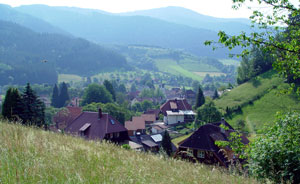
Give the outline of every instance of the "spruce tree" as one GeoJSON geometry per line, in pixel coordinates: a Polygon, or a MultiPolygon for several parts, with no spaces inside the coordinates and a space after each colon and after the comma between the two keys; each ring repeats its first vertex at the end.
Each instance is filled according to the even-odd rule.
{"type": "Polygon", "coordinates": [[[218,92],[217,89],[216,89],[213,96],[213,99],[215,99],[219,98],[218,92]]]}
{"type": "Polygon", "coordinates": [[[172,146],[171,139],[169,135],[168,131],[165,131],[163,137],[161,145],[163,149],[167,154],[169,156],[171,156],[172,152],[172,146]]]}
{"type": "Polygon", "coordinates": [[[21,97],[19,93],[18,89],[14,88],[9,88],[6,93],[5,99],[2,106],[2,113],[3,117],[9,119],[7,120],[16,121],[18,120],[18,114],[21,113],[22,109],[21,108],[21,97]]]}
{"type": "Polygon", "coordinates": [[[65,82],[63,82],[60,87],[59,102],[59,107],[63,107],[67,104],[66,103],[69,99],[68,87],[67,86],[65,82]]]}
{"type": "Polygon", "coordinates": [[[56,83],[55,86],[54,86],[52,95],[51,104],[53,107],[58,108],[60,107],[59,102],[59,91],[56,83]]]}
{"type": "Polygon", "coordinates": [[[103,84],[107,90],[111,93],[113,100],[114,101],[116,101],[116,94],[111,82],[110,82],[107,80],[105,80],[103,84]]]}
{"type": "Polygon", "coordinates": [[[40,100],[39,100],[37,96],[30,86],[30,85],[28,82],[24,92],[21,97],[22,105],[22,111],[20,114],[20,118],[22,119],[23,123],[23,124],[30,125],[34,125],[40,127],[41,127],[45,125],[45,107],[44,103],[40,100]]]}
{"type": "Polygon", "coordinates": [[[205,98],[202,90],[199,86],[197,95],[196,99],[196,103],[195,107],[196,109],[203,105],[205,102],[205,98]]]}

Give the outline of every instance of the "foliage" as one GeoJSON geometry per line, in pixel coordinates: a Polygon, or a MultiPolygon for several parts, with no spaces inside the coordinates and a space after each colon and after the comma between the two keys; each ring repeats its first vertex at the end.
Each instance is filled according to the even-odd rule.
{"type": "Polygon", "coordinates": [[[104,112],[109,114],[113,117],[117,119],[120,123],[124,124],[125,122],[126,121],[131,119],[132,115],[132,113],[126,108],[119,105],[118,105],[111,103],[105,103],[107,104],[99,103],[90,103],[92,104],[88,104],[82,107],[83,111],[87,111],[98,112],[98,109],[101,108],[103,113],[104,112]]]}
{"type": "Polygon", "coordinates": [[[45,126],[45,104],[42,102],[31,88],[29,82],[21,96],[21,103],[22,107],[20,112],[18,114],[22,121],[22,124],[28,125],[32,125],[40,127],[45,126]]]}
{"type": "Polygon", "coordinates": [[[171,156],[172,152],[172,144],[171,139],[169,135],[168,131],[165,131],[163,135],[163,137],[161,145],[163,149],[167,154],[169,156],[171,156]]]}
{"type": "Polygon", "coordinates": [[[196,99],[196,103],[195,107],[196,109],[202,106],[205,102],[205,98],[202,90],[200,86],[198,87],[198,91],[196,99]]]}
{"type": "MultiPolygon", "coordinates": [[[[273,68],[277,70],[281,74],[287,78],[291,83],[292,81],[291,87],[297,89],[297,93],[300,94],[300,87],[296,87],[295,83],[299,83],[300,74],[299,65],[300,60],[299,33],[300,35],[299,23],[300,9],[287,0],[257,0],[257,2],[263,6],[267,6],[271,11],[270,15],[260,10],[254,10],[251,18],[253,23],[255,23],[260,28],[260,32],[252,32],[249,36],[244,32],[236,36],[230,36],[221,30],[218,34],[219,36],[219,42],[230,49],[237,47],[247,48],[252,45],[269,53],[276,59],[273,63],[273,68]],[[285,25],[282,27],[279,25],[285,25]]],[[[235,9],[240,8],[243,4],[253,0],[233,0],[235,9]]],[[[249,52],[246,48],[239,56],[244,56],[249,54],[249,52]]],[[[212,41],[206,41],[205,44],[208,45],[212,44],[212,41]]]]}
{"type": "Polygon", "coordinates": [[[197,109],[196,122],[197,126],[200,127],[200,125],[207,123],[209,123],[221,120],[221,118],[222,114],[219,112],[214,103],[212,100],[208,100],[205,104],[197,109]]]}
{"type": "Polygon", "coordinates": [[[216,89],[215,89],[213,97],[213,99],[215,99],[219,98],[218,90],[216,89]]]}
{"type": "Polygon", "coordinates": [[[51,106],[55,107],[56,108],[60,107],[59,100],[59,91],[56,83],[53,88],[52,96],[51,101],[51,106]]]}
{"type": "Polygon", "coordinates": [[[66,104],[69,99],[70,101],[70,97],[69,96],[67,84],[64,82],[60,85],[59,101],[59,107],[64,107],[66,104]]]}
{"type": "Polygon", "coordinates": [[[18,119],[18,114],[20,113],[21,103],[21,97],[19,93],[18,89],[14,88],[9,88],[6,93],[4,101],[2,105],[2,115],[5,119],[6,118],[11,121],[17,121],[18,119]]]}
{"type": "Polygon", "coordinates": [[[268,179],[277,183],[288,183],[290,182],[295,184],[300,182],[300,118],[300,114],[293,112],[294,113],[280,114],[277,115],[277,119],[272,126],[270,126],[263,131],[263,135],[259,137],[254,141],[251,144],[249,152],[249,168],[252,174],[256,177],[260,179],[264,180],[268,179]]]}
{"type": "Polygon", "coordinates": [[[131,149],[129,145],[127,144],[123,144],[122,147],[123,149],[130,150],[131,149]]]}
{"type": "Polygon", "coordinates": [[[268,52],[264,52],[261,48],[253,47],[249,55],[243,57],[241,64],[238,68],[237,84],[241,84],[257,76],[258,75],[263,73],[271,69],[274,59],[270,53],[268,52]]]}
{"type": "Polygon", "coordinates": [[[112,96],[107,90],[104,86],[96,84],[91,84],[85,89],[83,98],[82,105],[86,105],[94,102],[97,103],[99,102],[104,103],[108,103],[113,101],[112,98],[112,96]]]}
{"type": "Polygon", "coordinates": [[[103,84],[105,87],[110,93],[112,95],[113,101],[116,101],[116,94],[114,89],[111,83],[112,82],[110,82],[107,80],[105,80],[103,84]]]}

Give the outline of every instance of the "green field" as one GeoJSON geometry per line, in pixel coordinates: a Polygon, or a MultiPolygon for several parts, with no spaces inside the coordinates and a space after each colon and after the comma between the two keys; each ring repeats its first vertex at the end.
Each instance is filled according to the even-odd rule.
{"type": "Polygon", "coordinates": [[[187,77],[189,77],[195,80],[201,81],[204,78],[197,75],[192,72],[185,69],[176,63],[176,61],[169,59],[158,59],[155,61],[156,65],[161,72],[165,72],[170,73],[176,75],[181,75],[187,77]]]}
{"type": "Polygon", "coordinates": [[[281,77],[279,77],[277,73],[273,71],[270,71],[258,76],[254,79],[239,86],[228,92],[225,92],[220,99],[216,100],[215,102],[218,108],[222,110],[224,112],[226,108],[227,107],[231,108],[244,105],[259,98],[269,92],[269,90],[276,88],[283,84],[284,79],[281,77]]]}
{"type": "Polygon", "coordinates": [[[74,183],[78,184],[83,183],[123,183],[130,184],[143,183],[147,184],[152,183],[210,183],[214,184],[219,183],[250,183],[258,183],[254,180],[238,175],[229,175],[228,172],[219,168],[207,166],[200,164],[194,164],[178,160],[166,158],[148,153],[140,153],[133,150],[126,150],[116,145],[103,142],[86,141],[86,140],[65,135],[22,126],[5,122],[0,122],[0,179],[0,183],[51,183],[55,184],[60,183],[74,183]]]}
{"type": "Polygon", "coordinates": [[[64,82],[68,83],[73,82],[80,82],[84,80],[83,78],[77,75],[69,74],[59,74],[58,77],[58,81],[59,83],[64,82]]]}
{"type": "Polygon", "coordinates": [[[300,113],[300,100],[294,95],[290,95],[281,93],[282,90],[288,88],[288,84],[284,83],[284,79],[280,77],[273,71],[270,71],[259,76],[254,79],[239,86],[221,96],[221,98],[215,101],[218,108],[224,113],[227,105],[230,108],[238,106],[242,106],[242,114],[233,114],[233,119],[227,119],[234,127],[238,119],[246,120],[247,130],[253,133],[262,128],[264,124],[269,124],[273,122],[275,118],[276,112],[299,111],[300,113]]]}
{"type": "Polygon", "coordinates": [[[193,134],[191,132],[190,134],[182,136],[172,139],[172,143],[176,145],[177,146],[178,146],[178,142],[179,143],[187,138],[193,134]]]}
{"type": "Polygon", "coordinates": [[[230,65],[239,66],[240,65],[240,61],[233,59],[219,59],[219,61],[225,65],[230,65]]]}

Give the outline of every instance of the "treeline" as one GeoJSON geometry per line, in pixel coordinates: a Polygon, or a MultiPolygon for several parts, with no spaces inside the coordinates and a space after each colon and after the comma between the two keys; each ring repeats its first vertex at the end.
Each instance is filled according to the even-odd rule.
{"type": "Polygon", "coordinates": [[[25,125],[32,125],[40,127],[46,126],[45,119],[45,104],[40,100],[36,94],[32,89],[29,83],[28,83],[24,91],[21,94],[17,88],[9,88],[6,93],[4,103],[3,101],[2,108],[2,116],[7,119],[11,121],[18,121],[25,125]]]}
{"type": "Polygon", "coordinates": [[[261,74],[271,69],[272,69],[272,65],[275,59],[274,58],[270,53],[270,52],[265,51],[256,47],[253,47],[250,52],[251,53],[247,56],[243,56],[241,64],[238,68],[237,84],[241,84],[245,82],[246,82],[260,74],[261,74]]]}
{"type": "Polygon", "coordinates": [[[88,76],[103,71],[110,71],[124,69],[130,69],[124,57],[114,52],[82,39],[69,37],[56,34],[39,34],[19,25],[10,22],[0,21],[1,32],[0,33],[0,63],[6,67],[0,67],[0,75],[5,78],[2,82],[6,84],[10,82],[12,84],[24,84],[24,81],[35,83],[49,83],[53,84],[57,82],[57,75],[56,71],[62,73],[70,73],[88,76]]]}

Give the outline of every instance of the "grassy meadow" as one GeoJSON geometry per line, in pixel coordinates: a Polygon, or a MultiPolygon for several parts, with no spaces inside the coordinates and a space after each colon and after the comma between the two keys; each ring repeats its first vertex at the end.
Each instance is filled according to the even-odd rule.
{"type": "Polygon", "coordinates": [[[118,146],[109,143],[101,142],[87,141],[83,139],[27,127],[15,124],[11,124],[1,121],[0,126],[0,183],[11,184],[20,183],[24,184],[39,183],[107,183],[204,183],[256,183],[256,181],[239,175],[229,175],[227,171],[215,167],[189,163],[184,161],[170,159],[148,153],[138,153],[132,150],[126,150],[118,146]]]}
{"type": "Polygon", "coordinates": [[[276,113],[280,111],[282,112],[293,111],[300,111],[300,100],[294,95],[285,94],[281,93],[282,90],[288,88],[288,84],[284,83],[284,79],[280,77],[273,71],[270,71],[259,76],[254,79],[239,86],[221,96],[221,98],[216,100],[215,102],[217,106],[221,111],[225,112],[226,106],[231,108],[237,106],[242,106],[242,113],[238,114],[233,114],[232,119],[226,119],[229,123],[235,126],[237,121],[241,119],[246,121],[246,127],[249,132],[254,133],[265,125],[272,123],[275,119],[276,113]]]}

